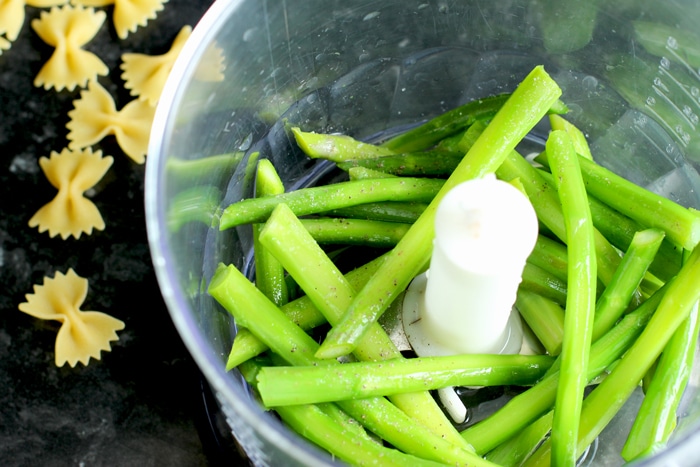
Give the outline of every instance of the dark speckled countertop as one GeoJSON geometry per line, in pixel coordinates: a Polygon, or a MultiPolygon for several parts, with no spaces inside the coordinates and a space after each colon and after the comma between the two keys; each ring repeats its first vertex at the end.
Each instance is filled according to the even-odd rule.
{"type": "MultiPolygon", "coordinates": [[[[217,418],[207,417],[200,374],[177,334],[160,295],[148,251],[143,207],[144,165],[135,164],[121,152],[113,139],[106,139],[97,147],[115,160],[104,179],[88,194],[106,221],[106,229],[78,239],[62,240],[27,226],[30,217],[57,194],[38,166],[38,159],[67,146],[67,114],[80,90],[59,92],[33,87],[34,76],[53,51],[31,29],[29,21],[39,16],[39,9],[26,7],[27,16],[19,38],[0,57],[0,462],[4,466],[39,465],[83,466],[146,465],[188,466],[217,464],[230,446],[222,444],[208,424],[217,418]],[[126,322],[111,350],[87,365],[55,367],[54,344],[59,322],[39,320],[18,311],[17,305],[47,276],[53,277],[56,271],[65,272],[70,268],[89,280],[89,291],[82,310],[100,310],[126,322]]],[[[156,18],[123,41],[117,38],[111,22],[111,8],[105,8],[108,18],[94,39],[85,48],[96,53],[110,67],[110,75],[99,80],[114,96],[119,110],[132,98],[124,89],[119,66],[122,52],[137,52],[155,55],[165,53],[182,25],[194,25],[213,0],[170,0],[156,18]]],[[[227,456],[229,465],[243,462],[227,456]]]]}

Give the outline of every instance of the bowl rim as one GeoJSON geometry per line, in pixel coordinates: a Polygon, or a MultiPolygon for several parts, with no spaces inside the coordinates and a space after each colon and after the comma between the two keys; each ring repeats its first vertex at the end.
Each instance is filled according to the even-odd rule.
{"type": "MultiPolygon", "coordinates": [[[[185,295],[178,285],[178,279],[169,264],[174,264],[172,248],[163,227],[167,225],[165,211],[158,205],[164,194],[161,176],[164,172],[165,162],[168,146],[168,136],[173,131],[175,116],[195,67],[190,66],[201,58],[206,44],[210,44],[243,0],[216,0],[205,13],[195,27],[175,62],[167,80],[157,106],[149,140],[147,161],[145,166],[144,201],[148,242],[152,261],[160,291],[172,320],[183,342],[208,383],[214,391],[227,416],[230,428],[248,426],[282,451],[305,465],[337,465],[328,454],[309,442],[298,442],[302,438],[292,433],[277,419],[266,414],[260,405],[232,381],[231,375],[226,372],[221,358],[206,346],[207,340],[197,325],[185,295]],[[229,420],[233,414],[239,420],[229,420]]],[[[251,439],[251,434],[243,434],[243,439],[251,439]]]]}

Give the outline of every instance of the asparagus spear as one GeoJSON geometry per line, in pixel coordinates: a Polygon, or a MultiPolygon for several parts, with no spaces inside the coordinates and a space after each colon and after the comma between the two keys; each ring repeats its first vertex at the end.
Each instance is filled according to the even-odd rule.
{"type": "Polygon", "coordinates": [[[567,283],[543,269],[536,266],[530,262],[526,262],[522,275],[522,281],[518,290],[526,290],[542,296],[560,305],[564,305],[566,301],[567,291],[567,283]]]}
{"type": "Polygon", "coordinates": [[[304,227],[317,242],[323,244],[333,243],[361,245],[380,247],[392,247],[397,244],[410,227],[410,224],[404,223],[355,219],[331,218],[321,218],[317,219],[305,219],[301,221],[304,227]]]}
{"type": "Polygon", "coordinates": [[[553,130],[564,130],[569,136],[574,146],[576,153],[592,161],[593,159],[591,152],[585,136],[582,131],[559,115],[553,114],[549,116],[550,124],[553,130]]]}
{"type": "Polygon", "coordinates": [[[576,446],[579,419],[585,386],[587,382],[587,371],[596,298],[596,258],[593,227],[585,189],[578,162],[578,157],[568,134],[562,130],[555,130],[549,134],[546,147],[561,202],[567,233],[568,257],[568,281],[566,307],[561,355],[560,381],[558,385],[551,437],[553,462],[557,465],[575,465],[577,457],[576,446]]]}
{"type": "Polygon", "coordinates": [[[527,290],[520,289],[517,295],[515,305],[522,317],[550,355],[557,355],[561,352],[561,347],[564,330],[564,311],[558,303],[527,290]]]}
{"type": "Polygon", "coordinates": [[[370,203],[342,208],[338,208],[319,213],[323,215],[383,221],[412,223],[416,221],[429,205],[427,203],[387,201],[386,202],[370,203]]]}
{"type": "Polygon", "coordinates": [[[356,167],[351,167],[347,169],[348,176],[349,180],[373,179],[378,178],[386,178],[395,177],[395,175],[391,174],[381,171],[372,169],[365,167],[358,166],[356,167]]]}
{"type": "Polygon", "coordinates": [[[648,229],[636,233],[629,248],[623,258],[611,282],[601,296],[596,304],[595,317],[592,337],[593,341],[597,340],[601,335],[608,331],[626,310],[636,290],[639,286],[664,237],[664,233],[656,229],[648,229]]]}
{"type": "Polygon", "coordinates": [[[551,430],[553,417],[553,411],[550,411],[526,427],[516,435],[506,441],[488,453],[484,458],[504,467],[514,467],[522,465],[525,460],[531,455],[540,444],[549,434],[551,430]]]}
{"type": "Polygon", "coordinates": [[[492,122],[483,132],[426,210],[392,251],[388,259],[370,281],[356,296],[341,320],[328,334],[317,354],[321,358],[334,358],[351,352],[359,342],[369,326],[376,321],[415,276],[427,265],[431,252],[431,243],[434,233],[434,217],[438,204],[447,192],[459,183],[494,172],[519,142],[546,113],[561,94],[561,90],[540,65],[528,75],[493,118],[492,122]]]}
{"type": "MultiPolygon", "coordinates": [[[[279,306],[286,304],[289,298],[288,290],[284,271],[281,265],[259,242],[259,233],[264,225],[256,224],[253,229],[254,256],[256,276],[256,287],[274,303],[279,306]]],[[[256,180],[256,196],[263,196],[284,193],[284,186],[271,162],[265,158],[258,162],[256,180]]],[[[245,360],[238,361],[234,349],[240,349],[240,342],[245,342],[247,335],[251,336],[248,330],[239,326],[226,366],[227,372],[245,360]]],[[[252,358],[266,349],[264,349],[245,358],[252,358]]]]}
{"type": "Polygon", "coordinates": [[[541,268],[563,281],[567,281],[567,264],[568,262],[566,246],[557,241],[540,234],[536,242],[534,249],[528,259],[530,263],[541,268]]]}
{"type": "Polygon", "coordinates": [[[648,455],[664,448],[671,432],[675,426],[676,418],[676,411],[689,378],[696,350],[699,327],[698,310],[697,306],[677,329],[664,349],[635,420],[621,453],[623,458],[628,461],[648,455]]]}
{"type": "Polygon", "coordinates": [[[224,230],[238,225],[264,221],[278,204],[285,203],[298,215],[313,214],[335,209],[380,201],[406,201],[429,202],[435,197],[445,182],[433,179],[403,178],[370,179],[342,182],[335,184],[308,188],[273,196],[245,199],[230,205],[222,212],[219,229],[224,230]]]}
{"type": "Polygon", "coordinates": [[[322,158],[337,162],[353,159],[375,158],[381,156],[389,156],[397,153],[389,149],[358,141],[351,137],[346,135],[339,135],[321,134],[301,131],[297,126],[291,129],[297,144],[302,151],[311,158],[322,158]]]}
{"type": "Polygon", "coordinates": [[[509,98],[509,93],[471,101],[459,107],[444,113],[413,129],[396,136],[383,143],[382,147],[389,149],[395,153],[420,151],[429,148],[445,138],[452,135],[469,126],[475,121],[482,119],[486,120],[493,117],[509,98]]]}
{"type": "Polygon", "coordinates": [[[423,151],[425,152],[412,153],[371,158],[346,160],[338,164],[338,167],[346,171],[355,167],[363,167],[391,174],[402,176],[449,176],[454,170],[462,159],[464,155],[459,153],[447,153],[440,151],[423,151]]]}
{"type": "Polygon", "coordinates": [[[360,399],[368,397],[409,393],[455,386],[494,386],[513,385],[522,386],[531,385],[542,376],[553,360],[551,356],[496,355],[485,354],[430,357],[421,357],[410,359],[396,358],[373,362],[348,362],[338,367],[312,367],[265,367],[258,374],[258,387],[263,403],[268,407],[288,405],[330,402],[348,399],[360,399]]]}
{"type": "MultiPolygon", "coordinates": [[[[255,282],[257,287],[279,307],[288,301],[288,293],[284,271],[281,265],[259,242],[259,236],[264,224],[255,224],[253,230],[255,268],[256,274],[255,282]]],[[[284,193],[284,186],[271,162],[267,159],[261,159],[258,163],[256,179],[256,196],[259,197],[284,193]]]]}

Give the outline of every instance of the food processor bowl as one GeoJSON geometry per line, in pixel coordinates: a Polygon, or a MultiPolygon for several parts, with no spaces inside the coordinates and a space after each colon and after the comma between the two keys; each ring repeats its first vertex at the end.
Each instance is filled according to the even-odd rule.
{"type": "MultiPolygon", "coordinates": [[[[421,0],[218,0],[196,27],[177,61],[160,100],[152,130],[146,173],[146,210],[149,241],[160,287],[175,325],[216,396],[233,434],[254,465],[331,465],[339,462],[285,427],[272,412],[263,410],[236,369],[227,373],[224,367],[237,329],[234,320],[205,291],[218,263],[232,263],[252,276],[252,236],[247,228],[218,231],[220,209],[253,193],[253,154],[272,160],[288,190],[319,183],[332,172],[332,164],[313,163],[293,148],[285,128],[290,124],[311,131],[346,134],[368,141],[406,129],[468,101],[512,90],[535,65],[543,65],[563,90],[562,100],[571,108],[567,118],[587,135],[596,161],[629,179],[689,207],[700,208],[700,178],[695,168],[700,161],[700,40],[697,31],[700,3],[690,0],[621,0],[616,2],[543,0],[473,1],[421,0]]],[[[678,426],[665,450],[654,457],[640,461],[639,465],[697,465],[700,461],[699,386],[697,364],[679,409],[678,426]]],[[[621,465],[620,449],[641,396],[636,393],[581,461],[584,465],[621,465]]],[[[536,127],[521,148],[524,152],[541,150],[548,127],[536,127]]]]}

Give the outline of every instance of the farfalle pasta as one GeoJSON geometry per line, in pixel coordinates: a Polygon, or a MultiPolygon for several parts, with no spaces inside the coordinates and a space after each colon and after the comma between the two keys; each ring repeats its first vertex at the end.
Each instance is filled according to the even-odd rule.
{"type": "Polygon", "coordinates": [[[184,26],[174,40],[169,51],[162,55],[149,55],[138,53],[123,53],[121,67],[123,71],[122,78],[125,82],[125,88],[131,90],[130,94],[148,102],[150,106],[155,106],[159,98],[168,76],[176,59],[190,35],[192,30],[191,26],[184,26]]]}
{"type": "Polygon", "coordinates": [[[108,74],[109,70],[107,66],[97,55],[81,48],[93,38],[107,18],[105,12],[79,6],[75,8],[67,5],[63,7],[54,7],[48,12],[42,12],[39,18],[32,21],[32,27],[42,40],[55,48],[53,54],[40,70],[34,81],[34,85],[48,90],[53,87],[59,91],[65,88],[72,91],[76,86],[85,87],[87,82],[108,74]]]}
{"type": "Polygon", "coordinates": [[[79,4],[87,6],[100,7],[114,4],[113,17],[113,23],[119,39],[125,39],[130,32],[135,32],[139,26],[145,27],[148,21],[156,18],[158,12],[162,11],[165,3],[169,0],[70,0],[74,4],[79,4]]]}
{"type": "Polygon", "coordinates": [[[211,43],[204,52],[194,74],[194,78],[199,81],[206,82],[220,82],[224,80],[225,76],[224,74],[226,66],[224,53],[222,48],[215,43],[211,43]]]}
{"type": "Polygon", "coordinates": [[[95,185],[104,175],[113,163],[112,156],[102,157],[101,151],[92,152],[89,148],[82,151],[72,151],[66,148],[60,153],[52,152],[49,158],[43,157],[38,161],[49,182],[59,190],[54,199],[39,209],[29,221],[29,227],[38,227],[40,233],[48,230],[50,237],[58,235],[65,239],[72,235],[76,238],[80,237],[82,233],[91,234],[94,229],[101,230],[105,229],[105,223],[97,207],[88,199],[84,197],[83,193],[95,185]]]}
{"type": "Polygon", "coordinates": [[[88,291],[88,280],[77,275],[72,268],[64,275],[58,271],[53,278],[44,278],[43,285],[34,285],[34,293],[25,295],[27,301],[19,304],[19,310],[39,319],[56,320],[62,323],[55,342],[55,364],[60,367],[67,363],[73,368],[78,362],[87,365],[91,357],[100,360],[102,351],[111,351],[110,341],[119,340],[116,332],[124,329],[125,325],[122,321],[104,313],[96,311],[80,311],[88,291]]]}
{"type": "Polygon", "coordinates": [[[66,126],[70,130],[67,136],[70,142],[68,147],[75,150],[84,148],[94,145],[109,135],[115,135],[117,142],[123,151],[137,163],[144,163],[147,151],[151,125],[155,114],[155,109],[146,103],[136,99],[128,103],[121,111],[117,111],[115,103],[108,91],[97,82],[90,82],[87,90],[82,91],[79,99],[74,102],[74,109],[68,113],[70,120],[66,126]]]}
{"type": "Polygon", "coordinates": [[[60,5],[68,2],[66,0],[0,0],[0,51],[9,49],[11,42],[17,39],[25,20],[25,6],[30,6],[40,8],[45,8],[60,5]]]}

